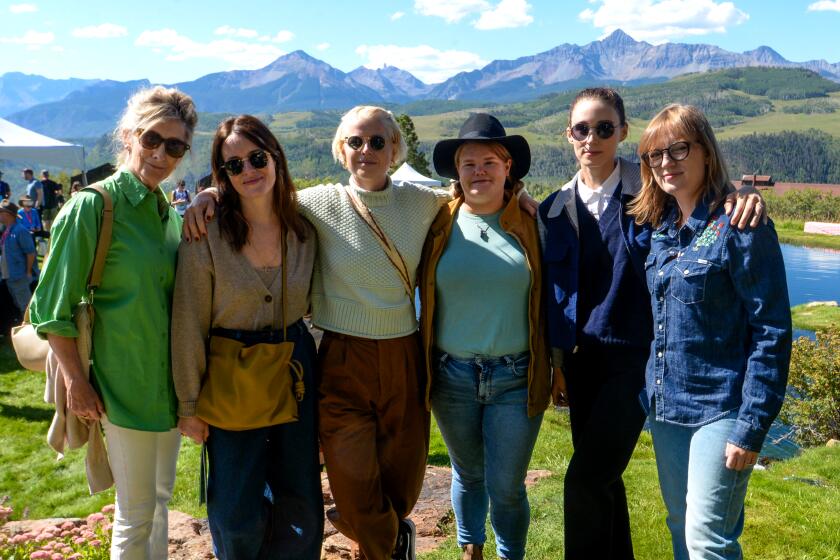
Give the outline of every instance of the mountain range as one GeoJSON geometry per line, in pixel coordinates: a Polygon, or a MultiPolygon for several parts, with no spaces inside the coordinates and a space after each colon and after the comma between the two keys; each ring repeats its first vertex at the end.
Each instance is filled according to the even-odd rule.
{"type": "MultiPolygon", "coordinates": [[[[299,50],[282,56],[263,68],[213,73],[194,80],[173,84],[193,96],[201,112],[241,113],[269,113],[310,110],[340,110],[362,103],[398,105],[420,100],[468,100],[502,102],[524,101],[550,93],[597,84],[634,85],[667,80],[682,74],[737,67],[773,66],[805,68],[840,83],[840,64],[818,60],[791,63],[770,47],[763,46],[751,51],[736,53],[708,44],[667,43],[658,45],[637,41],[619,29],[605,38],[585,45],[563,44],[544,52],[511,60],[495,60],[479,70],[458,73],[440,84],[425,84],[408,72],[392,66],[376,69],[360,67],[347,74],[299,50]]],[[[111,129],[131,92],[150,83],[146,80],[119,82],[108,80],[55,80],[16,73],[0,75],[0,114],[20,125],[60,139],[97,136],[111,129]]]]}

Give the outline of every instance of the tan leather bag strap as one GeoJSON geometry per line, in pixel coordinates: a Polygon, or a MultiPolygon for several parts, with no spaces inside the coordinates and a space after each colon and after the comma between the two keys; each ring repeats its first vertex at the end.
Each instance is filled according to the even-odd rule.
{"type": "Polygon", "coordinates": [[[387,257],[397,272],[403,284],[406,293],[413,307],[414,307],[414,296],[412,287],[411,276],[406,263],[401,254],[393,243],[376,221],[366,205],[362,202],[357,193],[350,187],[344,185],[340,185],[348,197],[354,210],[369,227],[385,253],[387,257]]]}
{"type": "Polygon", "coordinates": [[[92,295],[100,284],[105,263],[107,253],[110,247],[113,227],[113,203],[110,195],[100,184],[93,184],[81,190],[92,190],[99,193],[102,197],[104,203],[101,222],[94,260],[88,281],[88,293],[92,295]]]}

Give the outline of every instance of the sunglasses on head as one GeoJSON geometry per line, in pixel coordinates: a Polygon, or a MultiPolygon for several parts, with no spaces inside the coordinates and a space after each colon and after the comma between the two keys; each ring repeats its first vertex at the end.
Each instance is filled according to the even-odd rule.
{"type": "Polygon", "coordinates": [[[357,136],[349,136],[344,139],[346,144],[352,149],[356,151],[361,150],[366,141],[372,150],[379,151],[385,148],[386,144],[386,139],[380,135],[375,135],[368,137],[357,136]]]}
{"type": "Polygon", "coordinates": [[[662,165],[665,153],[673,161],[681,161],[687,158],[690,152],[690,143],[685,141],[678,141],[663,149],[657,149],[651,150],[641,155],[642,160],[649,168],[656,168],[662,165]]]}
{"type": "Polygon", "coordinates": [[[584,141],[590,134],[593,130],[598,137],[605,140],[613,136],[617,126],[611,121],[599,121],[593,128],[587,122],[580,122],[574,125],[570,128],[571,134],[574,139],[578,141],[584,141]]]}
{"type": "MultiPolygon", "coordinates": [[[[238,157],[234,157],[222,163],[222,167],[228,176],[235,176],[241,174],[244,170],[245,163],[243,159],[238,157]]],[[[269,158],[267,152],[263,150],[256,150],[247,155],[247,160],[254,169],[261,169],[266,167],[269,162],[269,158]]]]}
{"type": "Polygon", "coordinates": [[[150,150],[156,150],[162,144],[164,144],[164,148],[167,155],[174,158],[179,158],[183,157],[186,151],[190,149],[190,145],[178,138],[164,138],[156,132],[151,130],[137,129],[136,133],[138,137],[139,142],[143,148],[150,150]]]}

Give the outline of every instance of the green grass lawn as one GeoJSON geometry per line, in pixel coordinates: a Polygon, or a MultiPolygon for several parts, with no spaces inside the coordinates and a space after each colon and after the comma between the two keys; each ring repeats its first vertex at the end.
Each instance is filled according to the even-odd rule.
{"type": "Polygon", "coordinates": [[[803,230],[804,222],[796,220],[779,220],[775,225],[780,242],[790,244],[815,248],[819,248],[840,249],[840,236],[832,235],[805,233],[803,230]]]}
{"type": "MultiPolygon", "coordinates": [[[[52,412],[42,401],[44,375],[20,370],[6,341],[0,346],[0,497],[7,496],[18,520],[25,509],[29,518],[60,516],[82,516],[95,511],[113,500],[113,492],[108,492],[92,497],[88,495],[81,452],[71,452],[59,462],[44,440],[52,412]]],[[[764,560],[817,560],[840,559],[840,515],[836,512],[840,497],[840,448],[820,448],[807,451],[797,458],[772,465],[768,470],[754,473],[748,494],[746,526],[743,542],[746,557],[764,560]]],[[[554,474],[531,490],[532,521],[527,556],[535,560],[554,560],[562,557],[563,543],[562,524],[563,478],[571,453],[571,444],[567,413],[551,410],[546,415],[530,468],[551,470],[554,474]]],[[[669,558],[670,546],[664,519],[664,507],[659,494],[654,456],[649,434],[643,433],[625,477],[637,558],[641,560],[669,558]]],[[[185,441],[182,447],[172,508],[198,516],[205,513],[197,506],[198,447],[185,441]]],[[[440,465],[448,464],[447,454],[437,429],[433,426],[429,463],[440,465]]],[[[452,529],[449,525],[449,538],[439,550],[422,555],[423,560],[442,560],[457,557],[452,529]]],[[[488,558],[497,558],[490,545],[486,553],[488,558]]]]}
{"type": "Polygon", "coordinates": [[[814,331],[818,330],[822,330],[830,326],[840,327],[840,307],[836,306],[823,305],[807,307],[805,303],[791,308],[793,324],[795,328],[814,331]]]}

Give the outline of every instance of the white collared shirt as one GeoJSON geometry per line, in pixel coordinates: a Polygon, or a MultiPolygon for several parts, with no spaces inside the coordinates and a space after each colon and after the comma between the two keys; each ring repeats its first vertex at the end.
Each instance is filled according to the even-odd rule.
{"type": "Polygon", "coordinates": [[[599,189],[595,190],[588,187],[583,181],[579,171],[577,178],[578,193],[585,205],[597,222],[600,219],[621,180],[621,161],[617,158],[615,169],[599,189]]]}

